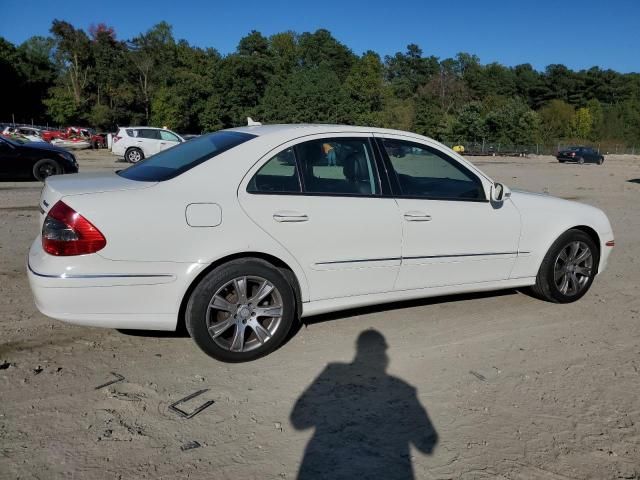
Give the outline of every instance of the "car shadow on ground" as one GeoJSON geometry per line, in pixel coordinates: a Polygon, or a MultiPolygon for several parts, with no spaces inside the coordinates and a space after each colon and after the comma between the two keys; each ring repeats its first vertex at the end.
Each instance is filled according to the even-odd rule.
{"type": "Polygon", "coordinates": [[[635,183],[640,184],[640,178],[633,178],[635,179],[630,179],[626,181],[629,183],[635,183]]]}
{"type": "Polygon", "coordinates": [[[411,446],[424,454],[431,454],[438,442],[438,435],[424,407],[419,401],[416,389],[404,381],[387,373],[389,361],[385,337],[375,329],[361,332],[356,342],[356,355],[351,363],[330,363],[301,395],[297,400],[290,415],[291,424],[298,430],[314,429],[313,435],[306,447],[298,474],[299,479],[331,478],[336,479],[366,479],[373,478],[396,479],[414,479],[411,452],[411,446]]]}

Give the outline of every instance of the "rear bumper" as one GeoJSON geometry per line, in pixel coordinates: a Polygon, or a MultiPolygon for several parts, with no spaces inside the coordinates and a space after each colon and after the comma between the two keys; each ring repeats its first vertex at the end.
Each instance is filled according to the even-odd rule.
{"type": "Polygon", "coordinates": [[[38,310],[49,317],[80,325],[125,329],[175,330],[182,299],[190,283],[206,265],[168,262],[128,262],[107,260],[96,254],[70,257],[56,257],[44,253],[39,237],[31,246],[27,262],[27,271],[30,287],[38,310]]]}

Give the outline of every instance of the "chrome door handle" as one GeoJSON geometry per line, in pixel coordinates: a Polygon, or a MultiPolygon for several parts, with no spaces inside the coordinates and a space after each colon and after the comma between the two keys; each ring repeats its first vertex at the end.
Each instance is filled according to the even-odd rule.
{"type": "Polygon", "coordinates": [[[286,211],[287,212],[277,212],[273,215],[273,219],[278,222],[303,222],[308,221],[309,218],[308,215],[302,213],[286,211]]]}
{"type": "Polygon", "coordinates": [[[410,211],[412,212],[406,212],[404,215],[404,219],[407,221],[418,222],[431,221],[432,219],[431,215],[426,214],[422,212],[414,211],[410,211]]]}

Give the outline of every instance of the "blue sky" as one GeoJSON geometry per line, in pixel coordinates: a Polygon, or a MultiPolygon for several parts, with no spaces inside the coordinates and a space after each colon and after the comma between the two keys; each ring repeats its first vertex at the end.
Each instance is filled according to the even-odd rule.
{"type": "Polygon", "coordinates": [[[540,70],[550,63],[563,63],[574,69],[589,68],[593,65],[625,72],[640,71],[640,0],[531,0],[527,1],[511,0],[370,1],[326,0],[284,2],[275,0],[197,1],[156,0],[151,2],[131,0],[116,0],[105,2],[86,0],[2,0],[0,8],[0,35],[17,44],[34,35],[46,35],[54,18],[63,19],[83,28],[102,22],[115,27],[119,39],[127,39],[163,20],[173,24],[175,38],[183,38],[195,45],[215,48],[222,53],[232,52],[242,36],[254,28],[266,35],[288,30],[300,32],[326,28],[358,54],[371,49],[383,55],[404,51],[407,43],[417,43],[426,54],[446,58],[462,51],[477,54],[483,63],[496,61],[508,65],[528,62],[540,70]]]}

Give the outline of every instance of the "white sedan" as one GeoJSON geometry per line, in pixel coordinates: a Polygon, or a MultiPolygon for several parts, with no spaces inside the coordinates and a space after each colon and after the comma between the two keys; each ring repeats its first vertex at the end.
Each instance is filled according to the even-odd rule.
{"type": "Polygon", "coordinates": [[[33,243],[28,258],[28,276],[37,307],[47,316],[78,324],[125,329],[174,330],[183,321],[194,340],[210,357],[233,362],[251,360],[271,352],[282,343],[293,324],[302,317],[354,307],[447,294],[526,287],[545,300],[560,303],[574,302],[587,292],[597,273],[603,271],[615,240],[607,216],[597,208],[544,195],[513,191],[494,181],[450,149],[424,136],[400,131],[360,127],[319,125],[273,125],[236,128],[205,135],[114,173],[81,174],[48,178],[41,199],[41,234],[33,243]]]}

